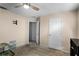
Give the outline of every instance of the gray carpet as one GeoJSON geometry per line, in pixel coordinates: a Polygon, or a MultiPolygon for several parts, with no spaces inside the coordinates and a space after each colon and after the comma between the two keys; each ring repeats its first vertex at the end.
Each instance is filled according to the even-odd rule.
{"type": "Polygon", "coordinates": [[[66,53],[59,50],[53,49],[47,49],[49,48],[45,49],[47,48],[41,48],[38,46],[34,46],[30,45],[32,46],[28,45],[30,46],[25,46],[17,48],[15,51],[15,56],[69,56],[69,53],[66,53]]]}

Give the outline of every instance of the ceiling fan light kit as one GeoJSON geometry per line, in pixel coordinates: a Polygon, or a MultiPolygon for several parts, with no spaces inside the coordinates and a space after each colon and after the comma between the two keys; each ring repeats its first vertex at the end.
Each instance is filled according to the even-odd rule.
{"type": "Polygon", "coordinates": [[[25,5],[23,6],[25,9],[29,9],[29,5],[25,5]]]}

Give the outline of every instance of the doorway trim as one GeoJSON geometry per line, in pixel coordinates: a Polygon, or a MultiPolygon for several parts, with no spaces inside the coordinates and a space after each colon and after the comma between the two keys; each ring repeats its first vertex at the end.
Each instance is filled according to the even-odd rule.
{"type": "Polygon", "coordinates": [[[28,42],[29,40],[29,23],[32,22],[36,22],[37,23],[36,28],[37,28],[36,31],[37,29],[36,36],[36,44],[39,45],[40,43],[40,21],[36,19],[38,18],[33,17],[29,18],[28,19],[28,42]]]}

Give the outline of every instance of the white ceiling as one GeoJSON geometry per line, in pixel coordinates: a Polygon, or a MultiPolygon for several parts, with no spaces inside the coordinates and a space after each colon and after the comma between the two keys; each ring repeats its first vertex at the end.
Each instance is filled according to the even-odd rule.
{"type": "Polygon", "coordinates": [[[76,3],[32,3],[32,5],[34,5],[40,8],[40,10],[38,11],[36,11],[30,8],[29,9],[25,9],[22,7],[18,8],[14,8],[15,5],[16,7],[17,3],[8,3],[2,4],[1,2],[0,6],[6,7],[9,11],[22,15],[27,16],[41,16],[46,15],[52,13],[62,12],[76,10],[74,9],[78,8],[78,4],[76,3]]]}

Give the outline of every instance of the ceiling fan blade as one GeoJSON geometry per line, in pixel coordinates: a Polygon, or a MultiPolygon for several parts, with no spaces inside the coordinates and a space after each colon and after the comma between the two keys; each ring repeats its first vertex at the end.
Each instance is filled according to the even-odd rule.
{"type": "Polygon", "coordinates": [[[37,11],[39,11],[39,8],[35,6],[31,5],[30,6],[31,8],[37,11]]]}
{"type": "Polygon", "coordinates": [[[8,9],[2,6],[0,6],[1,9],[9,10],[8,9]]]}

